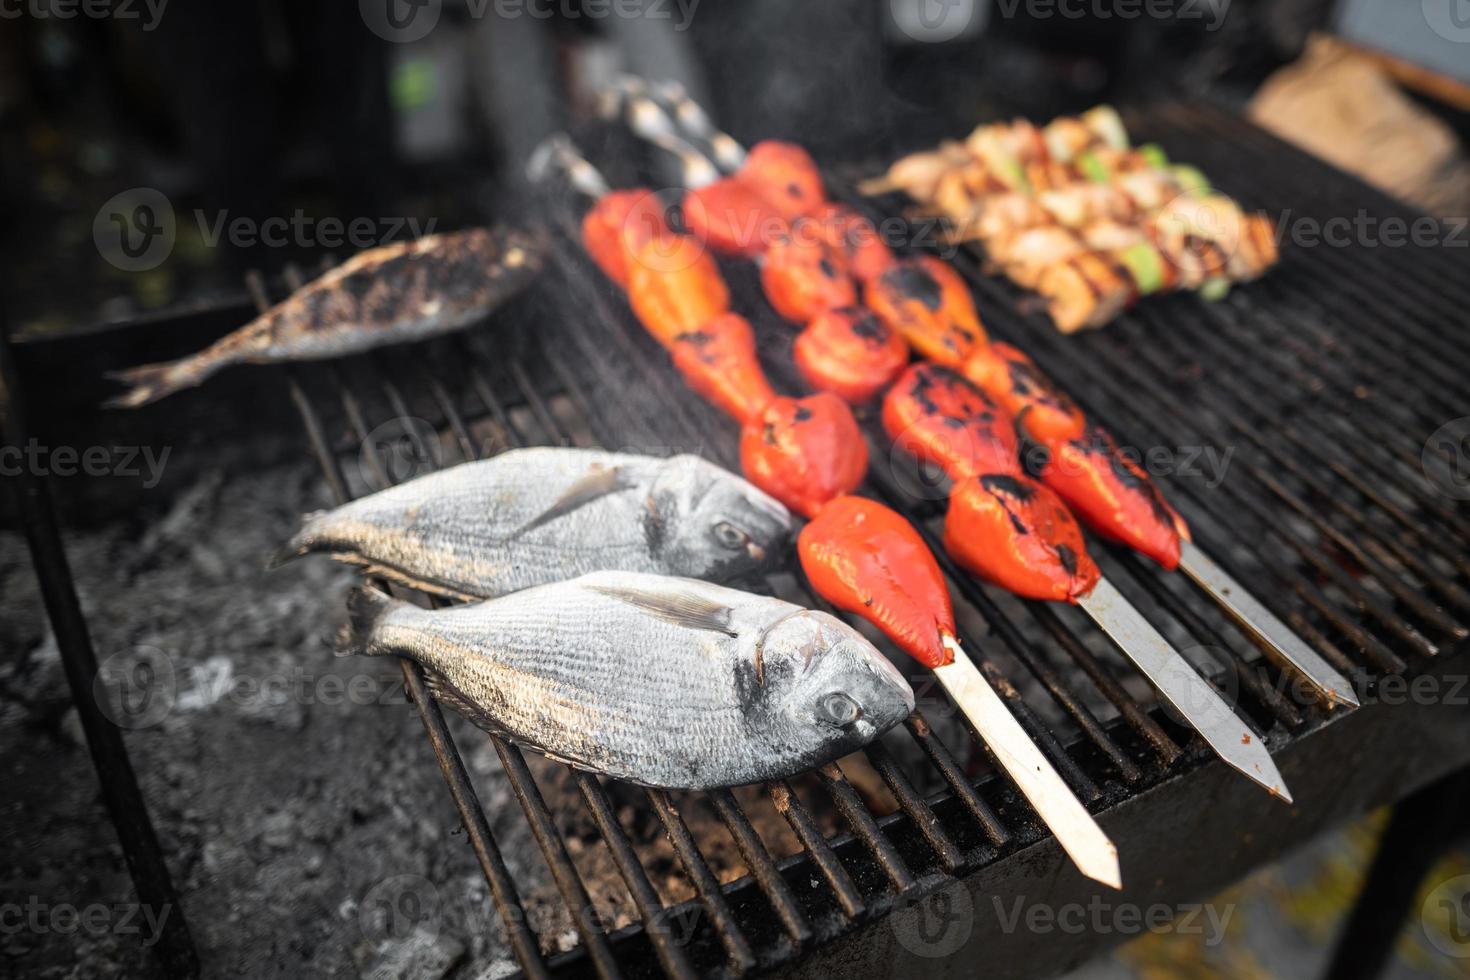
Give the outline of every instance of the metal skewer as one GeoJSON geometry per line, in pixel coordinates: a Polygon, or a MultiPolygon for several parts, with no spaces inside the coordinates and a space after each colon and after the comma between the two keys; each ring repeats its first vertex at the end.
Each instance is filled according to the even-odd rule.
{"type": "Polygon", "coordinates": [[[1262,650],[1294,668],[1331,702],[1352,708],[1358,707],[1360,703],[1350,682],[1337,671],[1192,542],[1182,541],[1179,570],[1215,600],[1262,650]]]}
{"type": "Polygon", "coordinates": [[[964,712],[1000,766],[1055,835],[1059,844],[1085,876],[1121,890],[1121,875],[1117,848],[1074,794],[1004,704],[1001,698],[951,636],[943,637],[954,658],[952,662],[933,669],[933,673],[955,704],[964,712]]]}
{"type": "MultiPolygon", "coordinates": [[[[1141,614],[1105,579],[1100,579],[1093,592],[1078,603],[1155,687],[1225,762],[1263,786],[1268,792],[1289,802],[1291,797],[1262,740],[1243,724],[1221,697],[1141,614]]],[[[691,169],[690,158],[702,156],[675,132],[675,124],[669,113],[647,94],[648,85],[625,80],[620,87],[625,96],[624,117],[634,133],[678,156],[688,176],[699,179],[713,166],[708,159],[699,159],[691,169]]],[[[1333,690],[1350,690],[1345,682],[1323,662],[1320,667],[1339,680],[1333,690]]],[[[614,100],[603,102],[603,111],[615,117],[619,110],[614,100]]],[[[1265,610],[1251,599],[1254,622],[1264,624],[1259,614],[1265,610]]],[[[1225,574],[1206,559],[1210,569],[1234,586],[1225,574]]],[[[1273,619],[1280,632],[1290,635],[1289,629],[1273,619]]],[[[1249,597],[1239,586],[1234,587],[1235,595],[1249,597]]],[[[1302,670],[1316,684],[1318,679],[1302,670]]]]}
{"type": "Polygon", "coordinates": [[[1235,715],[1224,699],[1105,578],[1100,580],[1088,595],[1078,600],[1078,605],[1109,635],[1166,701],[1176,709],[1225,762],[1288,803],[1292,798],[1262,740],[1235,715]]]}
{"type": "MultiPolygon", "coordinates": [[[[997,762],[1057,838],[1059,844],[1084,875],[1116,889],[1121,889],[1121,872],[1117,848],[1034,743],[953,636],[941,638],[954,659],[933,672],[953,702],[964,713],[997,762]]],[[[605,180],[563,135],[542,143],[526,167],[532,180],[543,179],[556,165],[565,169],[577,189],[595,198],[608,190],[605,180]]]]}

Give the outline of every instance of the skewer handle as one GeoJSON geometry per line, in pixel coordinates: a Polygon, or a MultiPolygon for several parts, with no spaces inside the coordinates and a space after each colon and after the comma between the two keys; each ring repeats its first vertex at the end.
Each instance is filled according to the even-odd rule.
{"type": "Polygon", "coordinates": [[[558,168],[565,172],[576,189],[596,201],[610,192],[610,185],[597,169],[582,156],[566,133],[556,133],[544,140],[533,152],[527,162],[525,171],[528,178],[534,183],[539,183],[547,179],[553,170],[558,168]]]}

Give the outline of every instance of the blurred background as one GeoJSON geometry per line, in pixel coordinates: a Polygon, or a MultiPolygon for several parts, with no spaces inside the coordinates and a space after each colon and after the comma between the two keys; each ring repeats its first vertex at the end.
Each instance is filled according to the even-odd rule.
{"type": "MultiPolygon", "coordinates": [[[[1104,102],[1127,106],[1200,99],[1228,106],[1433,214],[1453,219],[1470,213],[1470,8],[1461,0],[631,0],[370,0],[299,4],[280,0],[140,0],[83,7],[60,0],[0,3],[0,195],[4,205],[2,297],[13,336],[48,343],[146,323],[181,309],[245,305],[241,273],[358,251],[349,229],[361,218],[368,245],[524,215],[533,207],[522,170],[532,146],[592,113],[595,93],[622,72],[679,80],[738,139],[799,138],[823,163],[872,174],[900,153],[961,136],[980,122],[1019,114],[1040,121],[1104,102]],[[231,233],[236,220],[258,229],[284,219],[277,239],[231,233]],[[118,219],[138,251],[116,253],[118,219]],[[146,251],[163,235],[168,262],[146,251]]],[[[73,877],[125,891],[125,872],[97,814],[86,767],[17,535],[3,535],[4,744],[43,747],[8,756],[8,784],[45,796],[58,771],[68,774],[44,823],[59,834],[8,833],[0,857],[18,894],[73,877]]],[[[1386,815],[1379,814],[1249,879],[1214,902],[1235,911],[1219,944],[1175,934],[1144,936],[1077,974],[1088,977],[1301,977],[1317,971],[1363,876],[1386,815]]],[[[303,938],[279,931],[268,941],[244,923],[270,914],[278,897],[269,854],[296,846],[295,830],[270,824],[241,852],[210,851],[205,817],[181,807],[161,817],[174,846],[194,853],[185,889],[233,881],[227,892],[199,900],[212,960],[249,975],[289,975],[306,957],[303,938]]],[[[202,607],[210,604],[211,555],[194,549],[191,529],[216,520],[246,536],[251,522],[286,520],[295,502],[235,514],[216,479],[128,524],[102,524],[121,507],[101,498],[74,512],[83,586],[92,573],[97,608],[126,616],[128,594],[106,595],[113,565],[155,520],[149,539],[188,554],[184,578],[153,594],[202,607]]],[[[81,946],[8,934],[0,938],[0,975],[131,976],[140,962],[110,939],[81,946]]],[[[1391,977],[1470,976],[1470,960],[1446,955],[1433,937],[1466,948],[1449,912],[1405,924],[1391,977]]],[[[177,796],[214,756],[194,747],[175,760],[156,746],[153,760],[177,796]]],[[[1470,871],[1464,848],[1446,857],[1424,886],[1470,871]]],[[[111,344],[116,363],[139,360],[123,332],[111,344]]],[[[7,790],[6,823],[33,820],[7,790]]],[[[461,949],[440,976],[477,963],[461,949]]],[[[320,842],[307,841],[308,860],[333,861],[320,842]]],[[[184,484],[193,464],[182,454],[173,481],[184,484]]],[[[299,728],[273,732],[287,752],[299,728]]],[[[347,950],[316,965],[355,963],[347,950]]],[[[443,795],[430,772],[422,792],[443,795]]]]}
{"type": "Polygon", "coordinates": [[[1470,191],[1458,139],[1466,132],[1467,26],[1452,0],[1123,0],[1118,4],[1079,0],[587,0],[364,0],[360,3],[298,4],[258,0],[221,4],[137,0],[115,16],[48,15],[50,0],[27,0],[0,21],[0,138],[4,142],[5,260],[15,293],[13,323],[23,335],[119,320],[237,286],[240,268],[312,257],[329,249],[309,235],[289,234],[282,248],[230,235],[228,222],[301,214],[305,220],[383,218],[377,238],[406,237],[386,219],[414,216],[453,228],[511,209],[523,192],[521,168],[534,143],[587,113],[594,93],[620,71],[680,80],[737,139],[800,136],[822,161],[873,162],[965,132],[979,121],[1019,114],[1039,121],[1108,100],[1131,106],[1204,97],[1252,112],[1271,126],[1440,214],[1463,214],[1470,191]],[[157,189],[178,218],[171,260],[141,276],[108,263],[94,242],[95,221],[114,195],[135,188],[157,189]]]}

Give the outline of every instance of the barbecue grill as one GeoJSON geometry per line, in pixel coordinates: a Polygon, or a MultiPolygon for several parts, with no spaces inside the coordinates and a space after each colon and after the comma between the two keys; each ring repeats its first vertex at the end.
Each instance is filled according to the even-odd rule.
{"type": "MultiPolygon", "coordinates": [[[[1456,367],[1467,359],[1466,262],[1450,249],[1295,247],[1287,240],[1278,270],[1214,304],[1190,296],[1152,297],[1102,331],[1061,338],[1012,286],[985,274],[982,254],[962,251],[954,262],[973,285],[988,329],[1026,350],[1126,446],[1197,446],[1232,451],[1218,487],[1182,475],[1161,482],[1208,552],[1357,686],[1365,706],[1349,714],[1312,703],[1193,587],[1116,548],[1095,551],[1106,576],[1228,695],[1269,746],[1297,800],[1290,810],[1229,770],[1161,706],[1099,632],[1072,609],[1016,600],[957,571],[937,543],[942,500],[926,499],[879,450],[865,491],[899,510],[926,533],[958,599],[963,644],[1080,799],[1097,815],[1122,854],[1125,890],[1107,902],[1145,904],[1197,900],[1323,830],[1470,764],[1462,714],[1443,697],[1420,704],[1376,703],[1376,683],[1390,673],[1433,678],[1447,696],[1470,660],[1470,519],[1423,472],[1426,435],[1468,413],[1456,367]]],[[[757,829],[748,795],[630,790],[572,771],[580,802],[548,799],[519,748],[489,736],[578,939],[562,952],[529,927],[519,884],[500,852],[450,729],[416,665],[403,663],[403,677],[489,886],[511,949],[524,975],[735,975],[762,969],[821,977],[851,967],[971,974],[978,950],[995,976],[1052,974],[1123,936],[1007,929],[990,899],[1084,904],[1101,889],[1078,874],[1025,803],[929,689],[903,730],[863,752],[892,805],[881,805],[837,765],[761,788],[800,846],[784,856],[757,829]],[[560,804],[585,807],[622,880],[638,922],[610,932],[601,922],[554,816],[560,804]],[[630,801],[665,832],[695,898],[676,903],[661,893],[614,800],[630,801]],[[745,873],[725,884],[683,812],[709,806],[737,848],[745,873]],[[971,955],[928,960],[958,935],[971,955]]],[[[359,486],[350,469],[360,458],[375,483],[407,477],[372,436],[394,420],[427,419],[442,438],[432,446],[414,425],[391,430],[418,444],[413,460],[447,464],[524,444],[574,444],[696,452],[738,470],[735,427],[692,394],[576,244],[577,205],[569,193],[548,203],[555,241],[552,280],[504,316],[517,323],[286,373],[307,440],[335,497],[346,501],[359,486]]],[[[1130,132],[1196,164],[1243,205],[1310,221],[1357,213],[1413,221],[1401,205],[1221,111],[1175,105],[1129,117],[1130,132]]],[[[751,315],[774,376],[789,385],[789,331],[768,308],[748,270],[729,270],[736,309],[751,315]]],[[[793,561],[769,586],[817,606],[793,561]]],[[[884,217],[906,205],[837,194],[884,217]]],[[[274,298],[261,278],[250,282],[261,307],[274,298]]]]}

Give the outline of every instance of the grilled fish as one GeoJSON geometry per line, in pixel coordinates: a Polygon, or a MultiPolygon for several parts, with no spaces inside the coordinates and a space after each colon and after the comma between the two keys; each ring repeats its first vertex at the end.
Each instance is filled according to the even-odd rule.
{"type": "Polygon", "coordinates": [[[541,249],[528,235],[512,230],[478,228],[380,247],[361,253],[298,290],[281,303],[199,353],[177,361],[139,366],[112,375],[133,388],[106,403],[108,407],[138,407],[197,384],[231,364],[331,359],[394,343],[416,340],[470,326],[530,284],[543,265],[541,249]]]}
{"type": "Polygon", "coordinates": [[[728,581],[761,571],[781,554],[791,530],[791,515],[780,503],[737,476],[691,454],[665,458],[573,448],[533,448],[512,451],[424,476],[308,518],[278,560],[318,551],[365,567],[388,578],[453,598],[488,598],[594,571],[615,570],[728,581]]]}
{"type": "Polygon", "coordinates": [[[343,636],[344,653],[406,656],[424,665],[435,696],[480,726],[586,770],[660,788],[697,789],[737,785],[794,775],[856,750],[909,715],[914,695],[896,668],[859,633],[834,617],[788,603],[693,580],[622,572],[601,572],[468,606],[428,611],[362,587],[349,598],[350,621],[343,636]]]}

